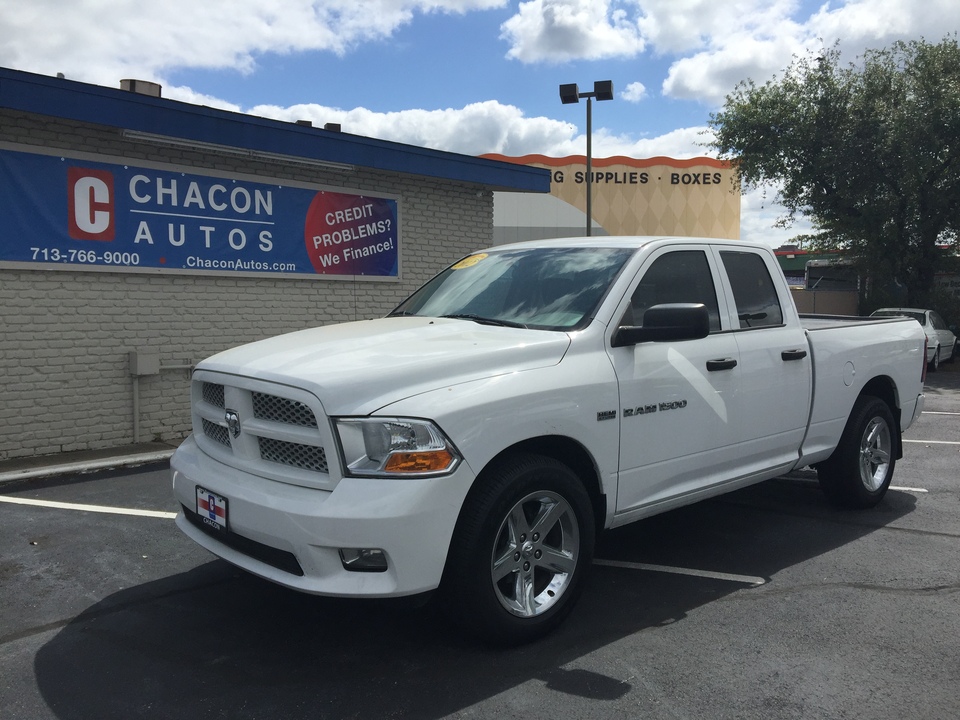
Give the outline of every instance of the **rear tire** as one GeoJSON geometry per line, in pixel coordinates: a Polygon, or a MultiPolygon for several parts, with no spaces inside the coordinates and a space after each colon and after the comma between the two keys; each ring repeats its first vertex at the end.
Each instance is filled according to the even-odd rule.
{"type": "Polygon", "coordinates": [[[850,509],[863,509],[875,506],[885,495],[893,477],[896,460],[896,431],[893,415],[888,405],[877,397],[864,395],[856,401],[839,443],[832,456],[817,467],[820,486],[829,500],[837,506],[850,509]]]}
{"type": "Polygon", "coordinates": [[[931,372],[935,372],[939,370],[940,362],[940,346],[938,345],[935,350],[934,356],[928,364],[928,368],[931,372]]]}
{"type": "Polygon", "coordinates": [[[498,645],[517,645],[535,640],[556,628],[571,611],[582,590],[585,576],[593,559],[595,531],[592,503],[581,481],[569,467],[552,458],[529,454],[517,454],[504,459],[483,472],[466,501],[453,537],[441,588],[442,603],[454,622],[480,639],[498,645]]]}

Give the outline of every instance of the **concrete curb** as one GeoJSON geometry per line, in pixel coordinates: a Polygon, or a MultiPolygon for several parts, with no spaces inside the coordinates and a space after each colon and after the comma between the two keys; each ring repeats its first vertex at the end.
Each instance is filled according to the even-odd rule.
{"type": "Polygon", "coordinates": [[[16,469],[0,473],[0,484],[19,480],[41,478],[71,473],[84,473],[113,468],[134,466],[169,460],[176,448],[138,453],[71,462],[16,469]]]}

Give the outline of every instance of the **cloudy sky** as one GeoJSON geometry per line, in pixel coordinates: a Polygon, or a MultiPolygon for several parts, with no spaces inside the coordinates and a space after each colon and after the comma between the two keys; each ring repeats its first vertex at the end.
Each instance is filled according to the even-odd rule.
{"type": "MultiPolygon", "coordinates": [[[[0,4],[0,66],[116,87],[122,77],[161,82],[164,97],[286,120],[309,119],[316,125],[338,121],[346,132],[474,155],[483,153],[567,155],[585,153],[585,107],[559,103],[558,85],[576,82],[586,92],[596,80],[613,80],[615,101],[594,104],[594,156],[672,157],[687,158],[710,154],[704,144],[707,120],[740,79],[768,80],[788,65],[793,55],[838,42],[844,59],[852,62],[866,47],[883,47],[898,39],[937,40],[960,27],[960,2],[954,0],[571,0],[156,0],[7,0],[0,4]]],[[[777,245],[802,229],[772,230],[779,209],[758,191],[743,196],[742,237],[777,245]]]]}

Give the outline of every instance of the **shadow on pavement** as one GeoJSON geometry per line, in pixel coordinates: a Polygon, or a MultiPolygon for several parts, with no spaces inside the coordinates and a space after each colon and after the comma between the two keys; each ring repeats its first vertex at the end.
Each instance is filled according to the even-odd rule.
{"type": "Polygon", "coordinates": [[[775,586],[778,571],[854,541],[912,511],[915,502],[908,494],[891,492],[877,510],[844,514],[828,508],[816,487],[801,481],[777,480],[605,533],[598,547],[598,557],[767,577],[771,583],[756,589],[725,580],[595,566],[583,597],[564,627],[544,640],[509,651],[480,647],[450,630],[433,603],[421,608],[388,601],[347,601],[302,595],[240,573],[222,561],[208,562],[189,571],[116,593],[84,612],[39,650],[35,659],[35,677],[46,702],[59,718],[128,717],[326,718],[445,717],[530,681],[553,691],[583,698],[614,700],[628,693],[631,685],[592,671],[563,667],[590,652],[648,629],[682,621],[695,608],[736,592],[761,592],[775,586]]]}

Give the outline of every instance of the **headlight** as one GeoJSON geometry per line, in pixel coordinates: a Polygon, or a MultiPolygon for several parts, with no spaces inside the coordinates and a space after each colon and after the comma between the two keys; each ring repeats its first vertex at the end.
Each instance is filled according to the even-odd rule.
{"type": "Polygon", "coordinates": [[[445,474],[453,471],[461,458],[455,447],[431,421],[405,418],[339,418],[335,420],[346,475],[380,477],[421,477],[445,474]]]}

